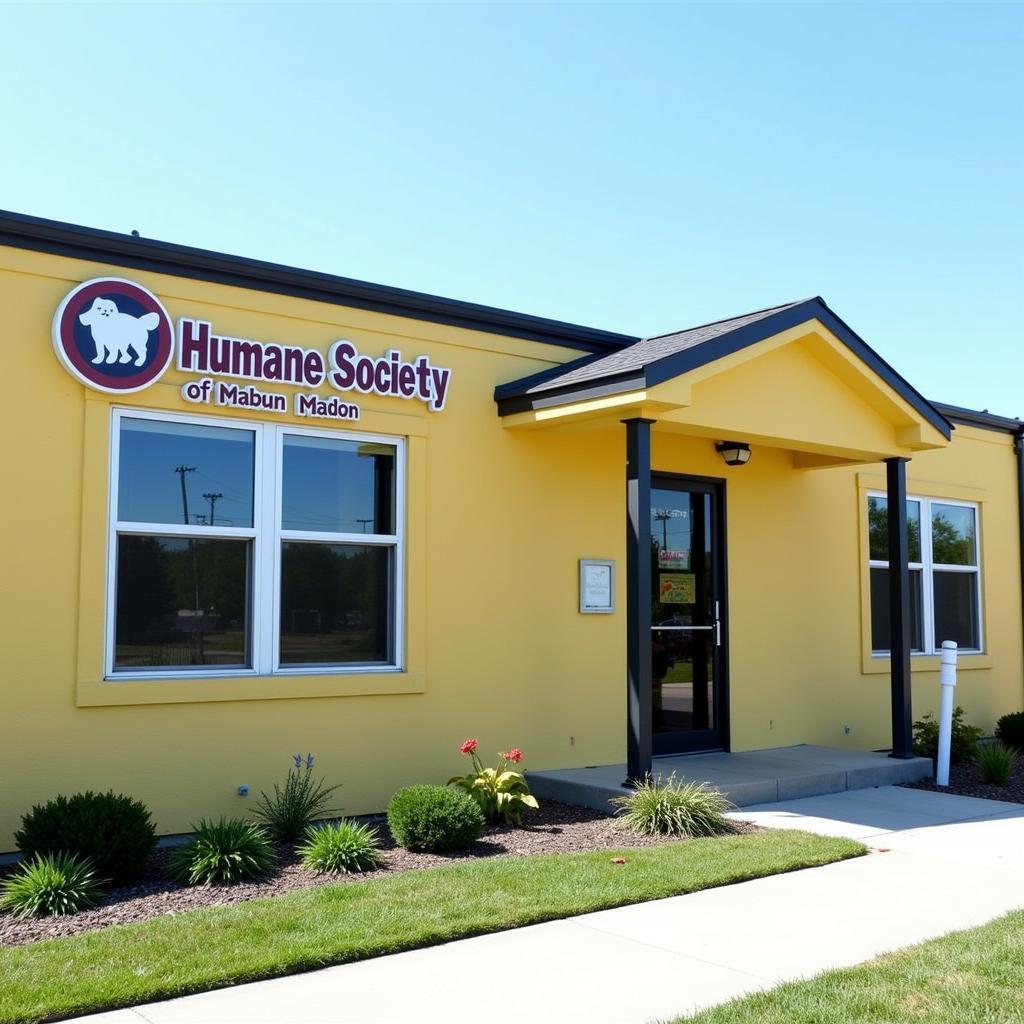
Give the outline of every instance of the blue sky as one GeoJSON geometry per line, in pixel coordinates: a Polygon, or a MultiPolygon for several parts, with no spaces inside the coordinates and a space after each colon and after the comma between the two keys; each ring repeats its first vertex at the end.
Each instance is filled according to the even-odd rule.
{"type": "Polygon", "coordinates": [[[2,120],[0,207],[402,286],[629,333],[654,334],[816,293],[929,398],[1023,416],[1024,340],[1019,326],[1024,280],[1024,4],[518,4],[292,5],[33,5],[0,7],[2,120]]]}

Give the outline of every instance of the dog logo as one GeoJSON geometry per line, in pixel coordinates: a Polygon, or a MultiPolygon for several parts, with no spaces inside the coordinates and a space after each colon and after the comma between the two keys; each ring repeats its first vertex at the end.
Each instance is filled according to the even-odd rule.
{"type": "Polygon", "coordinates": [[[149,291],[130,281],[112,278],[102,278],[84,282],[67,295],[56,312],[53,324],[53,341],[58,357],[69,372],[90,388],[111,393],[129,393],[143,389],[158,380],[170,363],[173,352],[173,331],[170,319],[160,302],[149,291]]]}

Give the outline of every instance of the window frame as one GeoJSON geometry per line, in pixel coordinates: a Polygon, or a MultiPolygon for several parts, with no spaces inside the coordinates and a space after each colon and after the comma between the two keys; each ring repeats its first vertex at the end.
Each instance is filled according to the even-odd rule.
{"type": "Polygon", "coordinates": [[[406,448],[405,437],[222,417],[174,413],[140,408],[122,409],[113,409],[110,436],[107,523],[107,567],[104,602],[104,679],[115,681],[195,678],[199,679],[393,674],[405,672],[406,448]],[[115,669],[118,536],[124,534],[183,538],[248,539],[252,543],[248,641],[250,666],[222,667],[210,665],[115,669]],[[121,424],[126,418],[232,429],[253,433],[253,527],[235,527],[131,522],[118,520],[121,424]],[[389,547],[393,551],[389,593],[389,619],[392,660],[387,662],[322,663],[280,666],[281,562],[282,540],[389,547]],[[387,445],[395,450],[394,501],[394,533],[388,535],[332,533],[282,529],[283,453],[285,434],[387,445]]]}
{"type": "MultiPolygon", "coordinates": [[[[921,562],[908,562],[908,569],[922,572],[922,650],[911,652],[912,658],[932,657],[942,653],[935,636],[934,572],[974,573],[975,578],[975,597],[977,613],[978,647],[958,648],[960,654],[986,654],[982,575],[982,532],[979,502],[932,495],[907,493],[906,502],[918,502],[920,506],[920,530],[921,562]],[[975,563],[968,566],[934,562],[932,540],[932,505],[945,505],[970,508],[974,515],[975,543],[975,563]]],[[[868,595],[869,607],[868,642],[872,658],[891,658],[891,651],[873,648],[870,623],[870,586],[868,595]]],[[[870,536],[868,546],[868,575],[875,568],[889,569],[890,561],[870,558],[870,536]]],[[[882,498],[888,500],[888,494],[884,491],[871,488],[865,491],[865,516],[871,498],[882,498]]]]}

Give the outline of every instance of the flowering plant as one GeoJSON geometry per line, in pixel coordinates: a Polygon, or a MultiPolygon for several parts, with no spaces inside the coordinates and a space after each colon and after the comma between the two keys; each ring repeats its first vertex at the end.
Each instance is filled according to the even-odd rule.
{"type": "Polygon", "coordinates": [[[476,752],[478,740],[469,738],[460,745],[460,753],[471,757],[474,771],[466,775],[452,777],[448,784],[463,788],[479,805],[488,823],[492,823],[501,818],[506,824],[521,825],[523,813],[526,808],[538,808],[538,802],[530,793],[524,775],[510,766],[519,764],[523,756],[522,749],[515,747],[500,754],[496,768],[485,768],[476,752]]]}

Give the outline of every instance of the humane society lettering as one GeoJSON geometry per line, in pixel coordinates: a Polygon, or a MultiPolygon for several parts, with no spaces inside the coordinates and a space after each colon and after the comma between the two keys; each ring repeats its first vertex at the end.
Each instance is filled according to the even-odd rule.
{"type": "MultiPolygon", "coordinates": [[[[391,349],[378,358],[360,353],[354,343],[345,339],[334,342],[325,355],[317,349],[215,334],[209,322],[182,316],[177,329],[177,369],[206,376],[182,385],[182,395],[187,401],[286,413],[287,395],[216,379],[223,377],[312,388],[326,384],[340,392],[356,392],[422,401],[431,412],[442,411],[446,404],[452,371],[432,364],[426,355],[405,362],[398,350],[391,349]]],[[[53,344],[64,367],[87,386],[112,393],[128,393],[149,386],[162,376],[173,356],[174,336],[170,319],[157,298],[136,283],[106,277],[85,282],[66,295],[53,319],[53,344]]],[[[344,420],[359,419],[359,407],[336,396],[300,392],[294,395],[293,410],[297,415],[344,420]]]]}

